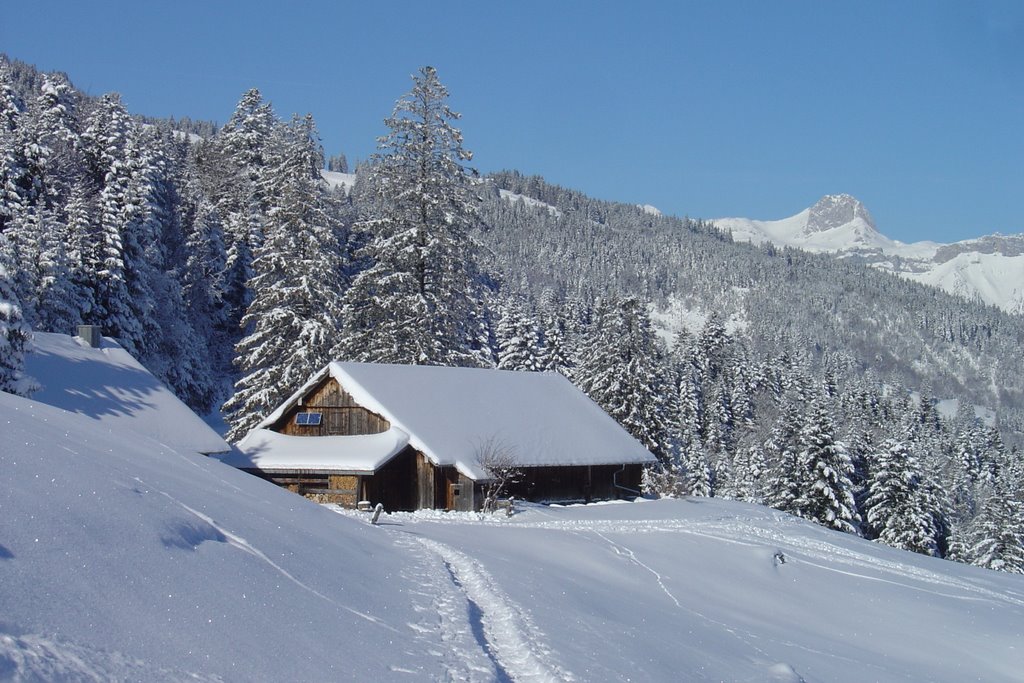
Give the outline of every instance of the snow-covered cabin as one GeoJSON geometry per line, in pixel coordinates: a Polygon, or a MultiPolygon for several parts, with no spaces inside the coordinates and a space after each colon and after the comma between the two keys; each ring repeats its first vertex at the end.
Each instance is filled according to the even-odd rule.
{"type": "Polygon", "coordinates": [[[481,452],[496,448],[509,456],[524,475],[507,493],[524,500],[584,500],[613,498],[637,493],[644,465],[655,463],[655,457],[592,401],[558,373],[515,372],[485,369],[333,362],[319,372],[253,430],[224,461],[318,500],[354,506],[360,501],[383,504],[388,511],[427,508],[470,510],[480,508],[488,472],[481,462],[481,452]]]}
{"type": "Polygon", "coordinates": [[[156,443],[177,449],[209,455],[230,451],[230,445],[113,339],[100,336],[98,327],[82,326],[79,336],[37,332],[33,333],[32,352],[25,356],[26,372],[42,386],[32,396],[33,400],[94,418],[114,430],[127,430],[154,439],[156,443]]]}

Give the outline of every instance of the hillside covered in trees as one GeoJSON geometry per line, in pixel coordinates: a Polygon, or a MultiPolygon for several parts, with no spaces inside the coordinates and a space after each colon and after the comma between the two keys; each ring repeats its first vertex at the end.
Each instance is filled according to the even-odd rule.
{"type": "Polygon", "coordinates": [[[282,120],[256,89],[247,91],[224,125],[145,119],[129,114],[116,94],[86,97],[65,78],[0,59],[0,389],[30,394],[21,358],[31,351],[30,330],[70,333],[80,323],[99,325],[201,414],[223,410],[236,440],[329,359],[480,366],[564,373],[660,458],[661,467],[647,474],[651,493],[719,496],[763,504],[894,546],[998,569],[1024,572],[1024,471],[1017,447],[1021,434],[1024,320],[842,259],[737,243],[708,224],[600,200],[510,171],[478,178],[437,72],[424,66],[385,122],[377,154],[356,170],[354,187],[333,187],[323,179],[324,157],[311,115],[282,120]]]}

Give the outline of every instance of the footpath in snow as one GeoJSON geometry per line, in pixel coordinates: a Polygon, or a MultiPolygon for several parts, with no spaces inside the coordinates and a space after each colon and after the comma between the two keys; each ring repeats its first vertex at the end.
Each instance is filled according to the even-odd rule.
{"type": "MultiPolygon", "coordinates": [[[[1015,681],[1024,667],[1024,579],[898,551],[819,527],[763,507],[706,498],[568,507],[530,506],[513,517],[427,511],[386,515],[379,529],[416,559],[414,572],[421,582],[420,609],[432,616],[417,626],[428,638],[446,643],[451,680],[546,681],[550,680],[923,681],[1015,681]]],[[[360,513],[338,511],[361,520],[360,513]]]]}

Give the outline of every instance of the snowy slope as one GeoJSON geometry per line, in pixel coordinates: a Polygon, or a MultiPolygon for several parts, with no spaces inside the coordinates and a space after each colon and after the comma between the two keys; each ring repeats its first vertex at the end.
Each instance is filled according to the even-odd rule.
{"type": "Polygon", "coordinates": [[[4,425],[0,468],[0,679],[49,680],[372,680],[417,679],[397,670],[413,671],[427,679],[444,673],[432,652],[438,643],[420,637],[408,626],[422,619],[408,596],[419,587],[401,575],[402,550],[377,529],[334,514],[285,491],[210,458],[155,446],[152,441],[129,430],[112,431],[93,419],[0,392],[0,424],[4,425]]]}
{"type": "Polygon", "coordinates": [[[47,680],[701,681],[1015,681],[1024,667],[1024,579],[896,551],[755,506],[707,498],[573,507],[528,507],[512,517],[436,512],[385,515],[376,528],[360,513],[325,509],[209,458],[160,447],[130,431],[113,432],[94,419],[0,393],[0,424],[4,424],[0,468],[0,679],[47,680]]]}
{"type": "Polygon", "coordinates": [[[722,218],[713,221],[720,229],[731,232],[734,240],[760,244],[765,242],[812,251],[847,255],[856,254],[877,267],[969,299],[976,299],[1014,313],[1024,312],[1024,236],[992,236],[946,245],[928,241],[907,244],[890,239],[879,232],[864,205],[849,195],[830,195],[823,198],[814,206],[788,218],[766,221],[743,218],[722,218]]]}
{"type": "Polygon", "coordinates": [[[1011,313],[1024,313],[1024,255],[987,254],[973,251],[959,253],[948,260],[934,265],[920,272],[903,272],[904,277],[926,284],[939,287],[948,292],[995,305],[1011,313]]]}
{"type": "Polygon", "coordinates": [[[356,174],[344,173],[334,171],[320,170],[321,175],[327,183],[329,187],[337,189],[338,188],[342,189],[346,194],[350,193],[356,181],[356,174]]]}
{"type": "Polygon", "coordinates": [[[79,338],[58,334],[37,332],[33,334],[32,352],[26,356],[26,372],[41,384],[41,389],[33,394],[33,398],[41,402],[94,418],[112,430],[130,430],[156,439],[159,443],[199,453],[215,453],[228,451],[230,447],[219,435],[199,418],[164,385],[113,340],[104,337],[100,349],[92,348],[79,338]]]}
{"type": "Polygon", "coordinates": [[[528,196],[511,192],[507,190],[501,189],[499,193],[502,199],[513,203],[518,202],[532,208],[545,208],[552,216],[561,216],[561,211],[556,207],[528,196]]]}
{"type": "MultiPolygon", "coordinates": [[[[406,543],[423,564],[446,562],[463,597],[478,606],[481,632],[494,658],[514,680],[639,681],[910,681],[1019,681],[1024,665],[1024,577],[1008,576],[902,552],[824,529],[766,508],[711,499],[691,499],[565,508],[532,508],[506,522],[488,523],[424,512],[393,516],[405,526],[385,531],[406,543]]],[[[461,598],[439,595],[439,603],[461,598]]]]}

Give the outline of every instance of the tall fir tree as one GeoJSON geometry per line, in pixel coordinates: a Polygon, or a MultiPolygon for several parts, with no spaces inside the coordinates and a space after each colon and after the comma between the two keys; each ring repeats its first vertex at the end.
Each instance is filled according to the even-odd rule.
{"type": "Polygon", "coordinates": [[[573,377],[578,386],[642,444],[665,462],[670,458],[670,444],[666,416],[670,413],[666,401],[666,369],[646,309],[637,298],[609,299],[599,307],[595,328],[584,351],[579,370],[573,377]]]}
{"type": "Polygon", "coordinates": [[[883,444],[882,448],[873,459],[865,503],[865,518],[869,534],[886,545],[928,555],[938,555],[938,548],[933,513],[928,504],[928,490],[922,473],[915,459],[905,444],[898,440],[890,439],[883,444]]]}
{"type": "Polygon", "coordinates": [[[113,94],[103,96],[87,120],[82,140],[92,179],[100,189],[97,201],[99,215],[97,229],[98,234],[89,268],[94,277],[94,308],[88,312],[85,322],[101,326],[105,335],[118,339],[131,354],[141,355],[139,345],[144,338],[143,324],[136,316],[137,305],[151,305],[153,300],[133,302],[129,282],[134,277],[128,273],[133,267],[128,252],[139,253],[137,235],[132,232],[138,224],[140,206],[133,203],[137,187],[133,187],[133,175],[139,168],[128,159],[129,138],[134,134],[136,125],[129,116],[118,96],[113,94]]]}
{"type": "Polygon", "coordinates": [[[0,391],[21,395],[26,395],[36,388],[35,382],[25,374],[24,356],[27,351],[31,336],[30,328],[23,322],[20,307],[4,266],[0,264],[0,391]]]}
{"type": "Polygon", "coordinates": [[[213,369],[220,375],[228,375],[230,370],[232,341],[235,337],[235,331],[230,328],[227,307],[225,302],[226,292],[225,275],[227,260],[222,221],[219,214],[211,202],[205,198],[201,197],[195,200],[197,204],[191,214],[191,220],[186,230],[186,261],[181,270],[182,295],[198,334],[206,341],[213,369]]]}
{"type": "Polygon", "coordinates": [[[223,227],[226,258],[224,277],[224,303],[227,328],[233,332],[227,343],[232,347],[246,331],[240,324],[253,297],[248,284],[254,275],[253,260],[263,241],[267,218],[275,201],[273,183],[278,161],[276,148],[281,137],[281,124],[276,117],[270,104],[264,101],[260,90],[253,88],[243,95],[228,121],[209,144],[198,144],[193,151],[201,186],[217,211],[223,227]]]}
{"type": "Polygon", "coordinates": [[[369,234],[369,240],[358,256],[370,265],[356,276],[346,299],[346,335],[336,350],[338,356],[354,360],[435,365],[485,365],[479,346],[479,275],[477,263],[477,197],[470,182],[476,173],[463,164],[471,159],[471,153],[463,148],[462,133],[452,125],[460,116],[447,106],[448,93],[432,67],[425,67],[413,78],[414,88],[397,102],[393,114],[386,121],[389,132],[379,139],[378,150],[368,171],[368,183],[375,196],[356,229],[369,234]]]}
{"type": "Polygon", "coordinates": [[[241,377],[236,384],[236,393],[223,405],[231,426],[228,440],[238,440],[314,372],[331,360],[330,350],[341,321],[341,296],[344,289],[342,256],[332,219],[324,209],[326,189],[319,173],[322,163],[322,153],[311,116],[292,123],[271,196],[277,198],[278,204],[271,208],[265,238],[253,262],[254,275],[249,284],[254,294],[242,323],[251,331],[237,344],[235,362],[241,377]]]}
{"type": "Polygon", "coordinates": [[[768,465],[765,488],[765,503],[773,508],[794,514],[798,513],[798,502],[804,490],[810,485],[808,472],[802,467],[800,456],[800,434],[802,416],[793,396],[785,396],[778,415],[764,443],[764,448],[768,465]]]}
{"type": "Polygon", "coordinates": [[[500,309],[501,316],[496,329],[498,347],[497,364],[498,369],[525,371],[539,371],[544,369],[544,363],[540,346],[540,337],[536,321],[524,308],[523,304],[517,300],[509,300],[500,309]]]}
{"type": "MultiPolygon", "coordinates": [[[[28,170],[24,154],[22,135],[22,121],[24,117],[24,103],[16,91],[10,66],[5,57],[0,54],[0,234],[4,233],[19,213],[25,209],[26,202],[24,185],[28,170]]],[[[8,277],[14,277],[15,273],[10,273],[8,277]]]]}
{"type": "Polygon", "coordinates": [[[856,533],[859,521],[850,478],[853,469],[843,443],[836,438],[836,431],[823,399],[818,399],[813,407],[807,423],[801,432],[801,450],[799,458],[807,483],[794,504],[799,515],[828,527],[850,533],[856,533]]]}

